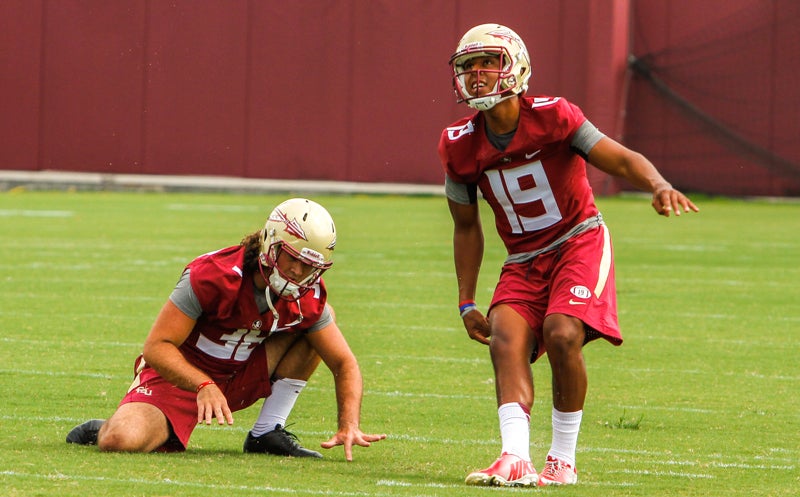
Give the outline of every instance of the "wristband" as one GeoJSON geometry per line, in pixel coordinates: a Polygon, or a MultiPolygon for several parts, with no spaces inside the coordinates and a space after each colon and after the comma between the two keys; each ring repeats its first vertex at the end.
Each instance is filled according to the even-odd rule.
{"type": "Polygon", "coordinates": [[[459,305],[459,309],[461,317],[463,318],[470,312],[477,310],[477,306],[474,300],[468,300],[462,301],[459,305]]]}
{"type": "Polygon", "coordinates": [[[216,384],[214,380],[206,380],[198,385],[196,389],[196,393],[199,393],[201,390],[207,386],[216,384]]]}
{"type": "Polygon", "coordinates": [[[467,300],[464,300],[460,302],[459,303],[459,309],[460,311],[467,307],[471,305],[474,306],[476,305],[475,301],[471,299],[467,300]]]}

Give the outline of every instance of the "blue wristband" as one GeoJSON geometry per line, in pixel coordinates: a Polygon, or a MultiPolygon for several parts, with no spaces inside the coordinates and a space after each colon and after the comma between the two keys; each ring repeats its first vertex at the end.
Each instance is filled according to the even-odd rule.
{"type": "Polygon", "coordinates": [[[464,318],[468,313],[474,311],[472,310],[477,310],[477,306],[474,301],[464,301],[459,304],[459,311],[462,318],[464,318]]]}

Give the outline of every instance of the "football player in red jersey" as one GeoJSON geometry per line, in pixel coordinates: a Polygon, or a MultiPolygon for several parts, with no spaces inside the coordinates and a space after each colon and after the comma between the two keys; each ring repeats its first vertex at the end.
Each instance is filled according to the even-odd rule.
{"type": "Polygon", "coordinates": [[[327,449],[343,444],[346,460],[351,461],[353,445],[366,446],[387,436],[363,433],[359,427],[363,386],[359,365],[334,319],[321,274],[331,266],[336,237],[334,222],[325,208],[310,200],[297,198],[280,203],[271,213],[264,228],[244,238],[240,244],[203,255],[188,264],[171,295],[162,308],[144,344],[143,353],[135,362],[135,380],[113,415],[107,420],[90,420],[74,428],[67,436],[67,443],[97,444],[101,451],[147,452],[184,450],[197,423],[234,424],[233,413],[265,398],[259,417],[244,441],[244,451],[301,457],[321,457],[321,453],[301,447],[294,435],[283,428],[299,394],[322,360],[334,376],[338,411],[338,432],[320,446],[327,449]]]}
{"type": "Polygon", "coordinates": [[[501,456],[488,468],[468,474],[466,484],[480,485],[524,486],[577,483],[576,446],[587,388],[587,375],[581,348],[590,341],[601,337],[617,346],[622,343],[617,317],[613,261],[608,230],[595,204],[586,173],[586,162],[613,176],[624,178],[637,188],[652,193],[652,204],[657,213],[665,216],[699,210],[686,196],[671,186],[648,159],[604,135],[586,119],[580,109],[562,97],[525,97],[531,70],[529,55],[521,38],[509,28],[494,23],[473,27],[463,36],[450,60],[457,99],[478,111],[444,129],[437,148],[446,174],[445,187],[454,226],[454,257],[459,296],[459,310],[470,339],[488,345],[496,377],[496,392],[502,442],[501,456]],[[529,460],[530,412],[535,397],[530,364],[546,352],[553,373],[552,441],[542,473],[538,474],[529,460]],[[492,208],[497,232],[506,246],[508,254],[486,316],[479,311],[474,299],[484,243],[477,201],[479,192],[492,208]]]}

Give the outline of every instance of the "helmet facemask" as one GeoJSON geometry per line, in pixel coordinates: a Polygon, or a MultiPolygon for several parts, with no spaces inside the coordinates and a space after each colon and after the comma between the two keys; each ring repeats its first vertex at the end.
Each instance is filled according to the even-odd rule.
{"type": "Polygon", "coordinates": [[[464,102],[471,107],[480,110],[488,110],[501,101],[516,95],[514,88],[516,84],[516,76],[509,72],[511,65],[507,51],[501,47],[483,47],[480,52],[463,54],[452,62],[454,74],[453,79],[454,89],[458,98],[458,103],[464,102]],[[467,80],[467,75],[474,74],[475,82],[480,81],[482,75],[487,73],[497,74],[497,78],[493,88],[487,93],[480,95],[474,95],[469,92],[467,80]],[[486,69],[482,68],[465,70],[463,65],[471,59],[484,56],[494,56],[500,59],[500,69],[486,69]]]}
{"type": "MultiPolygon", "coordinates": [[[[309,291],[312,290],[324,271],[329,268],[332,264],[322,262],[321,254],[312,255],[313,250],[306,248],[301,249],[305,254],[299,253],[291,245],[279,240],[270,243],[266,252],[262,252],[259,256],[259,268],[262,276],[268,284],[273,293],[282,299],[292,301],[298,300],[309,291]],[[299,282],[281,270],[277,260],[284,251],[287,257],[291,257],[303,263],[306,268],[310,268],[307,274],[303,275],[299,282]]],[[[270,236],[266,233],[265,240],[270,236]]]]}

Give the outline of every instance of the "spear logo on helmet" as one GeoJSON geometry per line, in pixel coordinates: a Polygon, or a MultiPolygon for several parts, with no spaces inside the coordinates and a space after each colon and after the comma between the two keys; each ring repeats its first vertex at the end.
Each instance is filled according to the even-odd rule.
{"type": "Polygon", "coordinates": [[[305,240],[309,240],[301,226],[296,219],[289,220],[285,213],[277,209],[272,214],[270,221],[280,222],[284,223],[286,232],[296,237],[305,240]]]}

